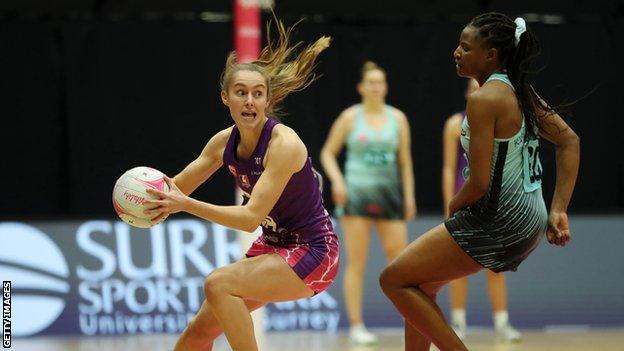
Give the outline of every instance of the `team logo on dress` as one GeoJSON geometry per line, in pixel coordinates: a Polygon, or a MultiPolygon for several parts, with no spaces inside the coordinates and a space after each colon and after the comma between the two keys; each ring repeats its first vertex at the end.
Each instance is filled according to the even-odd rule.
{"type": "Polygon", "coordinates": [[[369,214],[376,215],[383,213],[383,207],[377,204],[369,204],[366,208],[366,209],[369,214]]]}
{"type": "Polygon", "coordinates": [[[233,175],[236,177],[237,174],[236,169],[234,166],[230,165],[228,165],[228,168],[229,170],[232,174],[233,175]]]}
{"type": "Polygon", "coordinates": [[[250,184],[248,176],[243,174],[244,175],[239,175],[239,178],[241,183],[243,187],[250,187],[250,184]]]}
{"type": "Polygon", "coordinates": [[[254,157],[255,161],[256,166],[257,165],[260,165],[261,163],[261,157],[254,157]]]}

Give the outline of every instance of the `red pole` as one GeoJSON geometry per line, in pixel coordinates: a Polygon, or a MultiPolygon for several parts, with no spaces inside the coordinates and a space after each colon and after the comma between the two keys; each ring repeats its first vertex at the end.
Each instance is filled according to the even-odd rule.
{"type": "MultiPolygon", "coordinates": [[[[260,8],[258,4],[258,0],[233,0],[233,15],[234,47],[237,57],[237,62],[241,63],[250,62],[256,59],[260,55],[261,37],[261,29],[260,25],[261,17],[260,8]]],[[[241,191],[237,187],[236,192],[236,201],[239,205],[242,201],[241,196],[241,191]]]]}
{"type": "Polygon", "coordinates": [[[261,25],[260,27],[261,18],[260,9],[258,5],[258,1],[250,0],[234,0],[234,48],[236,52],[239,63],[254,61],[260,53],[261,41],[261,25]]]}
{"type": "MultiPolygon", "coordinates": [[[[260,28],[261,16],[260,9],[258,5],[258,0],[233,0],[234,4],[234,48],[237,55],[237,61],[241,63],[253,61],[259,56],[261,44],[261,26],[260,28]]],[[[264,307],[251,313],[254,323],[254,331],[258,344],[262,350],[265,336],[264,317],[264,307]]],[[[238,231],[238,239],[241,246],[241,256],[244,257],[244,255],[253,242],[262,232],[258,227],[253,234],[238,231]]],[[[236,203],[240,205],[242,202],[242,191],[236,188],[236,203]]]]}

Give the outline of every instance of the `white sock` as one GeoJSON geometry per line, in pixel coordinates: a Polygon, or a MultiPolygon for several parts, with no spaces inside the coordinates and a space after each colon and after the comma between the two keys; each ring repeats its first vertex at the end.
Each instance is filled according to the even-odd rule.
{"type": "Polygon", "coordinates": [[[464,309],[452,309],[451,312],[451,317],[452,323],[459,326],[460,327],[466,327],[466,310],[464,309]]]}
{"type": "Polygon", "coordinates": [[[505,326],[509,323],[508,315],[508,311],[506,310],[500,310],[502,311],[497,311],[493,313],[493,319],[495,328],[497,329],[501,328],[505,326]]]}

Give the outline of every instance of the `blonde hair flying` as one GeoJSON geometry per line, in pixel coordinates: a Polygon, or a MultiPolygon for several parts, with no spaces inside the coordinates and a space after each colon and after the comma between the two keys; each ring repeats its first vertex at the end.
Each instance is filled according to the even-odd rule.
{"type": "Polygon", "coordinates": [[[289,41],[292,30],[299,22],[288,28],[273,15],[278,33],[278,39],[273,43],[270,30],[272,22],[267,22],[267,45],[262,51],[258,59],[250,63],[237,63],[235,52],[229,54],[222,74],[220,83],[222,91],[227,91],[234,73],[243,70],[253,71],[261,73],[267,81],[269,104],[266,111],[274,115],[279,115],[279,106],[286,96],[292,92],[303,90],[317,78],[313,71],[316,59],[321,52],[330,46],[331,37],[322,36],[303,50],[293,59],[289,60],[296,50],[303,42],[299,42],[291,46],[289,41]]]}

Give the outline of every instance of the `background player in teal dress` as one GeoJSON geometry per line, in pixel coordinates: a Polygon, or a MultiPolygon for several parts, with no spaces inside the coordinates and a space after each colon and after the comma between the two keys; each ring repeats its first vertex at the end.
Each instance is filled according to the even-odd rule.
{"type": "MultiPolygon", "coordinates": [[[[445,123],[443,134],[443,161],[442,184],[443,202],[445,210],[445,218],[449,218],[448,207],[454,195],[458,192],[465,182],[463,172],[464,168],[468,166],[467,159],[460,143],[461,127],[465,114],[465,110],[450,116],[445,123]]],[[[487,283],[496,335],[498,340],[515,342],[521,340],[521,334],[510,324],[507,307],[507,291],[504,273],[497,273],[487,270],[486,275],[487,283]]],[[[451,309],[450,317],[451,325],[458,336],[463,339],[466,333],[467,326],[466,317],[466,303],[468,292],[468,277],[453,280],[449,285],[449,293],[451,309]]],[[[480,87],[475,79],[468,79],[465,94],[466,98],[480,87]]]]}
{"type": "Polygon", "coordinates": [[[384,292],[406,320],[406,350],[428,350],[432,342],[441,350],[468,350],[446,321],[435,301],[439,289],[449,281],[475,273],[485,268],[498,272],[515,269],[534,249],[544,234],[552,244],[563,246],[571,240],[567,212],[578,172],[580,143],[578,137],[559,115],[538,96],[529,79],[530,65],[539,52],[539,45],[533,33],[527,30],[525,21],[519,17],[514,21],[500,13],[487,13],[473,18],[462,31],[454,55],[457,75],[478,80],[480,88],[468,97],[466,112],[467,117],[462,124],[461,136],[462,146],[468,154],[468,165],[465,183],[449,204],[449,218],[417,239],[381,273],[380,283],[384,292]],[[539,136],[556,145],[556,186],[548,214],[541,192],[541,167],[539,161],[539,136]]]}
{"type": "Polygon", "coordinates": [[[409,123],[403,112],[384,103],[387,92],[386,74],[384,70],[372,62],[366,62],[362,70],[362,78],[357,87],[363,101],[343,111],[333,124],[321,153],[321,162],[332,185],[332,196],[339,215],[343,214],[341,219],[347,256],[344,284],[345,303],[351,326],[350,341],[359,344],[375,343],[378,339],[364,328],[362,316],[362,303],[364,270],[366,266],[371,227],[375,224],[387,259],[391,262],[407,244],[407,226],[406,221],[414,217],[416,212],[409,123]],[[344,176],[338,165],[337,156],[346,144],[346,159],[344,176]]]}

